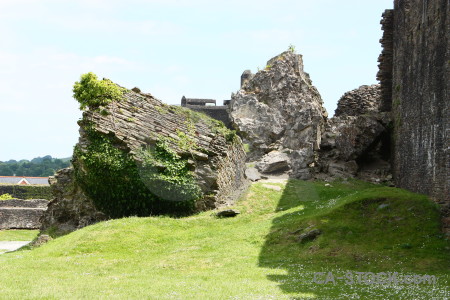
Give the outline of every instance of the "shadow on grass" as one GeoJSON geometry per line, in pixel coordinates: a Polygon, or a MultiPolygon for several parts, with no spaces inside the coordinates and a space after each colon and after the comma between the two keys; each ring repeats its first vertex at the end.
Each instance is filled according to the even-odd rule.
{"type": "Polygon", "coordinates": [[[273,219],[270,231],[266,236],[259,257],[259,266],[275,270],[267,278],[277,283],[282,292],[296,299],[323,297],[330,299],[358,297],[388,297],[394,299],[403,298],[406,294],[412,298],[430,293],[443,296],[447,291],[447,287],[422,285],[413,287],[406,285],[389,286],[349,283],[345,276],[349,272],[377,272],[394,270],[402,272],[402,268],[409,272],[431,272],[443,268],[430,268],[433,264],[445,262],[445,258],[442,252],[446,244],[441,237],[436,237],[438,230],[438,214],[431,201],[412,199],[413,194],[394,189],[387,189],[380,186],[376,188],[370,184],[356,181],[332,183],[329,187],[323,182],[306,182],[292,179],[288,181],[276,209],[277,217],[273,219]],[[316,228],[322,230],[322,234],[314,241],[299,242],[299,235],[316,228]],[[332,272],[335,280],[327,282],[328,272],[332,272]],[[397,194],[402,195],[402,200],[394,201],[397,194]],[[348,199],[360,199],[347,205],[348,199]],[[393,246],[384,251],[383,244],[393,246]],[[426,267],[414,266],[425,262],[426,267]],[[398,247],[393,243],[402,243],[398,247]],[[384,194],[387,198],[378,196],[384,194]]]}
{"type": "MultiPolygon", "coordinates": [[[[318,204],[323,196],[317,189],[315,184],[311,182],[293,180],[289,180],[287,183],[279,202],[276,208],[276,212],[286,211],[286,213],[274,219],[270,231],[266,237],[265,242],[261,250],[259,258],[259,267],[283,270],[287,273],[268,275],[269,279],[278,283],[279,288],[286,294],[296,294],[306,298],[311,297],[317,297],[316,292],[310,285],[313,278],[311,270],[313,262],[300,260],[298,256],[298,251],[304,251],[302,247],[295,243],[296,236],[294,232],[303,230],[306,224],[299,224],[299,228],[295,228],[297,220],[301,220],[301,215],[305,214],[318,204]]],[[[273,273],[281,273],[277,271],[273,273]]]]}

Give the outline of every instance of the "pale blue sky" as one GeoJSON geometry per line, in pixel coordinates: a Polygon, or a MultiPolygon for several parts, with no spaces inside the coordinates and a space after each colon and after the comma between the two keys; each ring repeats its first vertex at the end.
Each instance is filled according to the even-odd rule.
{"type": "Polygon", "coordinates": [[[229,0],[225,1],[183,0],[0,0],[0,161],[12,159],[28,159],[49,154],[55,157],[69,157],[78,138],[77,120],[81,117],[77,103],[72,97],[72,86],[82,73],[92,71],[100,77],[106,77],[128,88],[138,87],[168,104],[178,104],[182,96],[203,98],[229,99],[231,94],[239,89],[240,75],[246,68],[256,72],[258,68],[264,68],[267,60],[287,49],[291,43],[303,57],[305,68],[321,94],[330,117],[334,112],[337,101],[343,93],[364,84],[376,84],[377,58],[381,49],[378,41],[381,37],[380,21],[383,10],[392,7],[393,0],[281,0],[276,1],[254,0],[229,0]]]}

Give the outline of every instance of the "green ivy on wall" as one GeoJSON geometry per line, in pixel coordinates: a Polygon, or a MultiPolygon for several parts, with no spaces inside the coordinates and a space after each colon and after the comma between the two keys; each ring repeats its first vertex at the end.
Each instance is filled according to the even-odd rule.
{"type": "Polygon", "coordinates": [[[172,150],[168,145],[166,139],[162,138],[152,147],[149,147],[140,151],[137,156],[140,161],[140,172],[141,178],[148,188],[153,191],[161,199],[165,201],[179,202],[178,205],[182,205],[186,209],[190,210],[194,208],[195,201],[202,196],[201,190],[196,183],[193,175],[189,168],[188,159],[181,157],[172,150]]]}
{"type": "Polygon", "coordinates": [[[158,142],[154,148],[143,150],[139,153],[142,163],[138,166],[130,153],[121,149],[119,144],[115,144],[112,138],[94,131],[89,125],[84,128],[89,142],[86,149],[82,150],[80,146],[75,146],[73,163],[75,167],[75,177],[85,192],[94,202],[97,208],[110,216],[115,218],[126,216],[145,216],[164,213],[175,214],[183,214],[190,213],[194,210],[195,200],[201,196],[200,190],[187,168],[187,162],[179,157],[167,147],[164,141],[158,142]]]}

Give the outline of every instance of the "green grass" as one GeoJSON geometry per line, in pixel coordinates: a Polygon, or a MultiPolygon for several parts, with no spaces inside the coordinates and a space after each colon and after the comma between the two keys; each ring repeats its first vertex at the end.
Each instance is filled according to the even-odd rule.
{"type": "Polygon", "coordinates": [[[40,232],[37,230],[0,230],[0,241],[29,241],[33,240],[38,234],[40,232]]]}
{"type": "Polygon", "coordinates": [[[356,181],[332,183],[333,187],[326,187],[324,182],[307,182],[291,180],[286,184],[270,183],[285,187],[281,192],[266,188],[260,183],[254,184],[242,201],[235,206],[242,214],[230,219],[217,219],[211,211],[180,219],[164,217],[138,218],[132,217],[98,223],[54,240],[39,248],[0,255],[0,299],[251,299],[295,299],[308,298],[331,299],[425,299],[449,297],[449,244],[439,232],[439,216],[437,207],[424,196],[393,188],[378,186],[356,181]],[[315,272],[331,272],[337,277],[350,272],[398,272],[402,274],[427,274],[437,276],[437,284],[404,284],[390,285],[346,284],[341,280],[335,280],[336,284],[318,284],[313,282],[315,272]],[[297,236],[309,225],[319,229],[323,232],[316,240],[303,244],[297,243],[297,236]]]}

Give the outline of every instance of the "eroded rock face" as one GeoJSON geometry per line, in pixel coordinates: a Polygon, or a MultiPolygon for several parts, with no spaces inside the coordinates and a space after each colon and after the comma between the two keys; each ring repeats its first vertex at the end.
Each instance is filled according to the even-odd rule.
{"type": "Polygon", "coordinates": [[[139,89],[134,89],[125,93],[122,101],[114,102],[98,109],[90,109],[84,112],[80,124],[80,138],[74,152],[73,161],[74,169],[65,169],[59,172],[51,182],[55,198],[49,205],[48,213],[44,216],[42,230],[54,227],[63,232],[70,231],[110,217],[117,217],[123,215],[146,215],[170,212],[171,207],[180,207],[180,203],[191,199],[184,199],[186,190],[182,187],[193,188],[200,197],[195,197],[193,211],[199,211],[219,207],[233,201],[236,191],[240,191],[246,183],[244,174],[246,157],[241,140],[221,124],[205,115],[193,112],[185,108],[166,105],[148,94],[141,93],[139,89]],[[135,197],[133,202],[116,202],[113,210],[95,198],[99,189],[104,194],[111,190],[111,199],[121,201],[128,197],[135,197]],[[176,167],[176,162],[188,170],[193,182],[187,185],[180,181],[187,178],[173,178],[168,168],[176,167]],[[171,157],[177,161],[173,164],[158,160],[157,155],[164,157],[171,157]],[[103,156],[102,149],[112,156],[103,156]],[[122,204],[125,212],[117,211],[122,204]],[[118,174],[119,179],[110,174],[118,174]],[[92,178],[91,174],[97,174],[92,178]]]}
{"type": "Polygon", "coordinates": [[[240,90],[232,96],[230,111],[233,125],[244,138],[244,142],[249,144],[251,151],[249,155],[249,160],[258,160],[271,151],[282,151],[289,157],[291,172],[291,176],[306,179],[311,177],[311,164],[315,162],[314,151],[319,149],[323,128],[327,114],[322,105],[320,94],[312,84],[308,74],[303,71],[302,56],[288,51],[269,60],[265,69],[253,75],[247,73],[242,78],[242,85],[240,90]]]}

